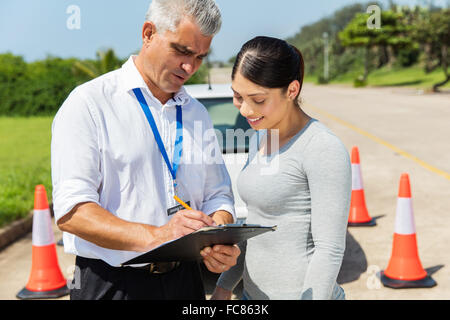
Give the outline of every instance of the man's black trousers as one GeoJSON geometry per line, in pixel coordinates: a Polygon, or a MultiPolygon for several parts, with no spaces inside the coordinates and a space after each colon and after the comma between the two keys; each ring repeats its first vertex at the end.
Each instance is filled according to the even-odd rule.
{"type": "Polygon", "coordinates": [[[205,300],[205,294],[200,266],[198,262],[182,262],[178,267],[171,271],[163,274],[150,273],[148,270],[138,269],[131,267],[113,267],[101,260],[84,258],[77,256],[75,274],[70,295],[70,300],[185,300],[205,300]]]}

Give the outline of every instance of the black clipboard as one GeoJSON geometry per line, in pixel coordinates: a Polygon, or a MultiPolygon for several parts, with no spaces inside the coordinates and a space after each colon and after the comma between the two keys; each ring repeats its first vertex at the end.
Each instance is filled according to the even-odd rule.
{"type": "Polygon", "coordinates": [[[159,262],[186,261],[201,260],[200,251],[206,247],[219,244],[228,245],[232,245],[270,231],[275,231],[277,226],[268,227],[257,225],[242,225],[230,224],[214,227],[206,227],[178,239],[166,243],[150,251],[128,261],[122,264],[123,266],[127,265],[159,262]]]}

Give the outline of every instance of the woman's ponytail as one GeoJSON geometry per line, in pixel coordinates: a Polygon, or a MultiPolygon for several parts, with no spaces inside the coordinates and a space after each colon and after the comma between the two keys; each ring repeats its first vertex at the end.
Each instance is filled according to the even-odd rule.
{"type": "Polygon", "coordinates": [[[303,56],[299,49],[296,46],[292,45],[291,46],[297,54],[298,56],[299,62],[298,79],[297,79],[300,83],[300,91],[301,91],[304,79],[304,63],[303,56]]]}
{"type": "Polygon", "coordinates": [[[297,106],[300,107],[302,100],[300,94],[302,89],[304,78],[304,63],[303,56],[299,49],[296,46],[292,45],[291,46],[292,48],[296,53],[298,57],[298,63],[299,65],[297,73],[298,72],[297,80],[300,82],[300,88],[299,93],[297,97],[296,102],[297,106]]]}

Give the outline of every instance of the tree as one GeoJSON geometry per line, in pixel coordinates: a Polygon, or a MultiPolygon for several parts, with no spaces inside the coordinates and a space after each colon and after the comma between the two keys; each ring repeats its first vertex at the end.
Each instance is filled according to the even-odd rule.
{"type": "Polygon", "coordinates": [[[437,40],[437,44],[440,44],[440,64],[446,77],[444,81],[438,83],[433,86],[433,90],[436,92],[440,90],[438,88],[444,85],[450,81],[450,75],[448,71],[449,59],[448,51],[450,44],[450,9],[446,9],[441,12],[436,12],[431,14],[431,24],[435,32],[435,39],[437,40]]]}
{"type": "MultiPolygon", "coordinates": [[[[336,63],[342,54],[346,56],[343,60],[348,61],[350,57],[340,43],[337,35],[354,17],[356,13],[363,11],[365,6],[362,4],[352,4],[344,7],[338,10],[331,15],[323,18],[316,22],[308,25],[303,26],[299,32],[293,36],[286,39],[287,42],[297,47],[302,53],[305,63],[305,74],[317,74],[322,73],[323,63],[324,45],[322,37],[325,32],[329,34],[331,52],[336,63]]],[[[339,74],[345,73],[347,70],[339,68],[345,64],[337,64],[335,63],[330,65],[330,79],[339,74]]],[[[349,55],[353,56],[353,52],[349,55]]]]}
{"type": "Polygon", "coordinates": [[[200,84],[209,83],[210,79],[210,72],[211,66],[209,58],[212,55],[213,49],[211,48],[208,53],[207,57],[204,60],[199,68],[196,72],[196,73],[191,76],[185,84],[185,85],[196,84],[200,84]]]}
{"type": "Polygon", "coordinates": [[[231,65],[234,65],[235,61],[236,61],[237,57],[235,54],[234,56],[230,57],[227,62],[231,65]]]}
{"type": "Polygon", "coordinates": [[[433,91],[438,92],[439,88],[450,81],[450,75],[448,71],[449,61],[450,58],[448,53],[450,44],[450,9],[441,9],[443,10],[431,12],[427,10],[422,11],[418,16],[416,25],[414,31],[414,37],[422,46],[426,54],[425,71],[429,72],[438,66],[442,67],[446,79],[433,85],[433,91]],[[433,64],[436,59],[438,63],[433,64]]]}
{"type": "Polygon", "coordinates": [[[375,48],[382,47],[388,47],[389,61],[392,61],[395,49],[410,47],[414,44],[410,34],[411,26],[403,23],[404,16],[401,12],[385,11],[381,11],[381,28],[370,28],[367,26],[370,15],[365,13],[359,13],[354,18],[338,36],[341,41],[343,46],[352,47],[361,47],[365,49],[365,57],[363,81],[366,81],[370,71],[369,67],[370,51],[375,48]]]}
{"type": "Polygon", "coordinates": [[[84,61],[77,61],[74,65],[73,72],[78,76],[86,77],[88,80],[96,78],[106,73],[120,68],[124,61],[118,58],[115,54],[114,49],[98,50],[97,53],[97,60],[95,61],[88,60],[84,61]]]}

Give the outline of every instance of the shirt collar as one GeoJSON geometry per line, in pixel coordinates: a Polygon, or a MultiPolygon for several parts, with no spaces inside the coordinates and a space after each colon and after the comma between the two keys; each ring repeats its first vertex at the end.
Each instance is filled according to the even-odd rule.
{"type": "MultiPolygon", "coordinates": [[[[136,66],[134,61],[137,56],[133,54],[122,67],[123,87],[127,92],[132,90],[136,88],[140,88],[145,90],[154,100],[157,100],[149,89],[147,85],[138,70],[136,66]]],[[[173,98],[167,101],[166,106],[174,106],[178,105],[182,106],[188,104],[190,101],[190,97],[183,86],[179,91],[174,94],[173,98]]]]}

